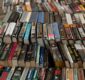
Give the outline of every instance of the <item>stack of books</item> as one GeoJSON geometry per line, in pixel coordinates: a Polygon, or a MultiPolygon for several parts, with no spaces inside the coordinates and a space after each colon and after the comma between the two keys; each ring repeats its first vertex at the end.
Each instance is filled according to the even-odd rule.
{"type": "Polygon", "coordinates": [[[2,10],[4,15],[5,13],[4,17],[0,17],[0,66],[1,74],[0,80],[84,80],[85,78],[85,29],[85,1],[83,0],[12,0],[14,1],[9,0],[6,0],[2,1],[2,10]]]}

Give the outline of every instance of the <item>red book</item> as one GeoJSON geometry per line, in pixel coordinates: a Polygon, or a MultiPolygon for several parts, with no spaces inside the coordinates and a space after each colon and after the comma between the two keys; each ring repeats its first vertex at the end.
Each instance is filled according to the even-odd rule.
{"type": "Polygon", "coordinates": [[[50,6],[52,10],[52,12],[57,12],[59,10],[50,2],[47,3],[50,5],[50,6]]]}
{"type": "Polygon", "coordinates": [[[18,44],[16,43],[17,42],[13,43],[13,45],[9,54],[8,59],[8,64],[10,65],[13,57],[15,53],[15,51],[17,47],[18,44]]]}

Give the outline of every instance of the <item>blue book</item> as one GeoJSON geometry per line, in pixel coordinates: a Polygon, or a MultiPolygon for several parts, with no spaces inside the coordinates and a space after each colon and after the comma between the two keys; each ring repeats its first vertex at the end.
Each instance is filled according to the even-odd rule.
{"type": "Polygon", "coordinates": [[[35,70],[33,67],[32,70],[31,68],[29,74],[28,72],[27,80],[33,80],[33,78],[35,70]]]}
{"type": "Polygon", "coordinates": [[[44,23],[44,12],[39,12],[38,14],[38,18],[37,22],[40,23],[44,23]]]}
{"type": "Polygon", "coordinates": [[[33,24],[29,23],[26,25],[26,29],[24,37],[24,42],[25,44],[29,44],[29,38],[32,25],[33,24]]]}
{"type": "Polygon", "coordinates": [[[44,61],[44,47],[41,47],[40,50],[40,58],[39,63],[41,67],[43,67],[44,61]]]}
{"type": "Polygon", "coordinates": [[[38,16],[38,12],[32,12],[32,14],[30,18],[29,22],[37,22],[38,16]]]}
{"type": "Polygon", "coordinates": [[[58,23],[54,23],[52,24],[54,36],[56,40],[56,41],[60,41],[60,35],[58,25],[59,27],[58,23]]]}

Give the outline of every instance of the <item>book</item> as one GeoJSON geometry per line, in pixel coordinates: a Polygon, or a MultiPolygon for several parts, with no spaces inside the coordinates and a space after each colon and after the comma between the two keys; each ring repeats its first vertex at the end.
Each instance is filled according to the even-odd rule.
{"type": "Polygon", "coordinates": [[[30,42],[29,43],[30,38],[30,34],[32,25],[31,23],[28,24],[27,22],[26,26],[26,30],[24,34],[24,44],[29,44],[30,42]]]}
{"type": "Polygon", "coordinates": [[[15,28],[16,24],[15,22],[13,22],[9,23],[9,24],[5,34],[4,39],[3,39],[5,43],[11,43],[12,42],[11,37],[15,28]]]}
{"type": "Polygon", "coordinates": [[[25,57],[27,49],[28,46],[26,45],[23,46],[23,42],[22,45],[20,53],[18,59],[18,65],[24,67],[25,65],[25,57]]]}

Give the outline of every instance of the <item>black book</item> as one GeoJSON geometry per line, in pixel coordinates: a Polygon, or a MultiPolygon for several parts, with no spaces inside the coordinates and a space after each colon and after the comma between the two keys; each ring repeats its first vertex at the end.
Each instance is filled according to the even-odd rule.
{"type": "Polygon", "coordinates": [[[22,43],[22,48],[20,54],[18,58],[18,65],[24,67],[25,65],[25,57],[27,50],[27,48],[28,46],[22,43]]]}
{"type": "Polygon", "coordinates": [[[18,19],[20,15],[18,12],[12,12],[12,13],[9,19],[8,18],[8,22],[17,22],[18,19]]]}

